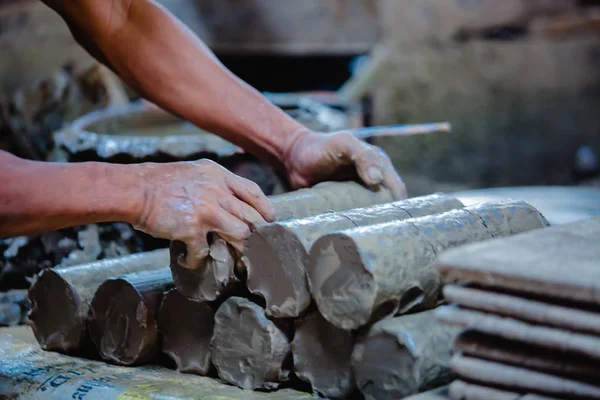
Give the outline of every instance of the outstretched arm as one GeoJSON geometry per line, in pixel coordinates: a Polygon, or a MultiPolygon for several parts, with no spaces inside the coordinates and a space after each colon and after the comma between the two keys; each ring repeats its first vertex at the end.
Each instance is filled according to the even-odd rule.
{"type": "Polygon", "coordinates": [[[273,207],[256,184],[233,174],[212,161],[185,162],[158,164],[150,163],[127,165],[91,162],[81,163],[47,163],[21,159],[0,150],[0,237],[33,234],[83,224],[114,221],[130,222],[135,227],[156,237],[182,241],[187,244],[188,254],[184,264],[190,268],[196,268],[208,253],[207,233],[215,232],[240,249],[252,226],[270,221],[275,217],[273,207]]]}
{"type": "Polygon", "coordinates": [[[385,184],[398,198],[405,197],[405,188],[388,159],[382,152],[359,141],[347,133],[333,135],[323,138],[321,134],[309,131],[271,103],[258,92],[228,71],[196,36],[159,4],[152,0],[43,0],[63,17],[80,43],[101,61],[106,63],[143,96],[167,110],[209,131],[216,133],[273,165],[288,176],[292,185],[298,187],[310,185],[326,179],[335,179],[350,166],[356,166],[355,172],[369,185],[385,184]]]}

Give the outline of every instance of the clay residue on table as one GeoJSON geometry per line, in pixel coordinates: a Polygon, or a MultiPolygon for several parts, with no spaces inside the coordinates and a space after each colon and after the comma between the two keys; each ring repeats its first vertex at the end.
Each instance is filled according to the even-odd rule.
{"type": "Polygon", "coordinates": [[[208,304],[193,301],[186,298],[174,288],[164,296],[157,318],[158,328],[162,338],[162,352],[168,355],[175,363],[179,372],[207,375],[211,367],[210,340],[213,333],[214,323],[214,311],[208,304]]]}
{"type": "Polygon", "coordinates": [[[75,353],[79,351],[88,351],[89,342],[87,333],[86,320],[90,303],[98,287],[108,278],[132,272],[163,268],[168,265],[169,255],[167,248],[145,253],[140,253],[112,259],[108,259],[74,266],[60,267],[44,271],[36,279],[29,292],[29,296],[33,307],[30,317],[32,327],[41,346],[47,350],[63,352],[69,354],[75,353]]]}
{"type": "Polygon", "coordinates": [[[354,377],[351,368],[351,355],[354,345],[354,337],[352,332],[339,329],[329,323],[316,311],[297,321],[294,339],[291,344],[294,362],[294,373],[302,380],[311,384],[313,390],[328,398],[345,398],[355,387],[354,377]]]}
{"type": "Polygon", "coordinates": [[[160,270],[139,272],[108,280],[99,287],[91,303],[88,319],[88,327],[90,336],[102,358],[118,365],[136,365],[149,360],[155,356],[159,351],[156,315],[164,292],[173,286],[170,270],[166,267],[160,270]]]}
{"type": "Polygon", "coordinates": [[[384,399],[397,399],[448,383],[453,376],[450,370],[450,364],[452,353],[452,343],[460,329],[436,322],[433,310],[419,313],[383,320],[373,325],[363,337],[359,338],[352,355],[352,366],[356,375],[356,382],[359,389],[367,398],[384,399]]]}
{"type": "Polygon", "coordinates": [[[221,379],[244,389],[256,389],[263,388],[272,389],[278,387],[280,381],[287,379],[288,372],[283,367],[284,360],[288,357],[290,349],[287,337],[273,322],[266,318],[264,309],[244,298],[232,297],[224,302],[216,312],[214,332],[211,341],[211,352],[214,364],[221,379]]]}

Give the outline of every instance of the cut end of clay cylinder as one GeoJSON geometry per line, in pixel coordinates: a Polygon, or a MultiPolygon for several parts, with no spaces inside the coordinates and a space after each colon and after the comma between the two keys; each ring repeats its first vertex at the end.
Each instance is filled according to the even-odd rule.
{"type": "Polygon", "coordinates": [[[195,302],[186,298],[174,288],[164,296],[157,318],[158,328],[162,335],[162,351],[174,361],[179,372],[207,375],[211,367],[210,342],[214,326],[214,312],[211,307],[204,303],[195,302]]]}
{"type": "Polygon", "coordinates": [[[287,379],[287,371],[283,371],[283,364],[289,353],[290,349],[287,337],[273,322],[266,318],[263,308],[244,298],[232,297],[223,303],[216,312],[214,332],[211,341],[211,350],[213,361],[220,378],[229,383],[245,389],[273,389],[277,387],[279,382],[287,379]]]}
{"type": "Polygon", "coordinates": [[[172,242],[170,250],[170,254],[171,258],[170,265],[174,282],[177,289],[185,296],[196,301],[214,301],[231,290],[238,282],[235,273],[235,257],[231,248],[222,238],[214,235],[210,248],[210,253],[203,264],[198,268],[193,270],[185,268],[179,265],[178,260],[179,257],[186,254],[186,248],[184,243],[176,241],[172,242]]]}
{"type": "Polygon", "coordinates": [[[415,369],[414,365],[416,360],[408,347],[400,343],[397,338],[392,335],[383,332],[376,337],[369,338],[366,342],[357,344],[352,355],[352,363],[356,378],[357,387],[366,398],[379,399],[389,399],[402,398],[409,394],[413,394],[419,384],[413,377],[415,369]]]}
{"type": "Polygon", "coordinates": [[[102,358],[107,361],[120,365],[125,365],[129,366],[138,364],[148,360],[156,354],[157,330],[154,316],[145,303],[142,295],[126,280],[118,278],[108,280],[99,287],[91,303],[88,325],[90,336],[102,358]]]}
{"type": "Polygon", "coordinates": [[[278,224],[273,224],[262,227],[253,233],[247,240],[243,258],[248,272],[247,287],[251,292],[262,297],[266,303],[266,314],[278,318],[298,317],[310,304],[311,298],[305,275],[305,265],[308,255],[303,245],[293,232],[278,224]]]}
{"type": "Polygon", "coordinates": [[[313,390],[328,398],[346,398],[355,386],[354,379],[351,368],[351,355],[354,345],[354,338],[352,332],[340,329],[327,322],[317,311],[296,322],[296,331],[291,345],[294,361],[294,373],[302,380],[311,384],[313,390]]]}
{"type": "Polygon", "coordinates": [[[29,298],[32,304],[32,309],[29,316],[31,321],[34,334],[42,349],[50,351],[56,351],[68,354],[79,350],[86,340],[87,336],[85,310],[82,310],[80,299],[73,287],[59,274],[52,270],[44,270],[29,290],[29,298]]]}
{"type": "Polygon", "coordinates": [[[307,265],[310,289],[321,313],[329,322],[342,329],[354,329],[369,322],[377,292],[377,286],[372,274],[362,259],[357,247],[352,238],[342,233],[335,233],[324,236],[317,240],[311,249],[307,265]]]}

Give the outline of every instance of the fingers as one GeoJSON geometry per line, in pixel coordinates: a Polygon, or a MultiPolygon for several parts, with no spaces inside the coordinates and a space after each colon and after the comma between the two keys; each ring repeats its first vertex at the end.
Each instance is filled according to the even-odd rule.
{"type": "Polygon", "coordinates": [[[391,191],[392,195],[395,200],[401,200],[407,198],[408,196],[407,190],[405,185],[401,178],[397,173],[391,161],[385,152],[381,149],[375,148],[379,153],[382,160],[384,174],[384,178],[382,182],[383,186],[387,188],[391,191]]]}
{"type": "Polygon", "coordinates": [[[261,215],[264,220],[271,222],[276,219],[276,212],[270,201],[257,184],[247,179],[233,175],[226,180],[229,188],[238,198],[252,207],[261,215]]]}
{"type": "Polygon", "coordinates": [[[186,253],[180,253],[177,258],[177,263],[182,267],[193,270],[201,267],[209,254],[209,246],[207,240],[206,235],[199,235],[199,236],[185,241],[186,249],[186,253]]]}
{"type": "Polygon", "coordinates": [[[258,226],[263,225],[267,223],[260,213],[255,209],[242,201],[232,196],[228,196],[228,199],[220,200],[219,203],[223,209],[244,222],[247,223],[250,228],[253,229],[258,226]]]}
{"type": "Polygon", "coordinates": [[[248,224],[244,222],[237,217],[222,209],[216,209],[211,219],[212,228],[208,231],[217,233],[226,241],[232,245],[236,250],[242,252],[245,240],[247,239],[251,232],[248,224]]]}
{"type": "Polygon", "coordinates": [[[394,199],[399,200],[407,197],[406,187],[399,176],[396,172],[389,158],[383,150],[360,141],[351,135],[342,134],[344,139],[343,142],[338,141],[338,151],[351,159],[355,166],[357,174],[366,185],[371,186],[375,186],[382,185],[390,190],[394,199]]]}

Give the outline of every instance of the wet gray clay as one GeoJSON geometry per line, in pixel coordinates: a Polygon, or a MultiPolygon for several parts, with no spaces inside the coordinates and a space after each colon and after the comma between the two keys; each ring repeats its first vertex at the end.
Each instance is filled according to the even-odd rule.
{"type": "Polygon", "coordinates": [[[297,317],[310,305],[311,297],[306,278],[306,264],[311,246],[322,235],[340,230],[392,221],[398,221],[421,216],[439,213],[463,207],[462,203],[452,197],[442,194],[435,194],[427,196],[414,198],[396,202],[337,212],[325,213],[310,217],[272,223],[258,228],[249,238],[246,243],[243,260],[247,268],[248,277],[247,284],[250,291],[264,298],[266,302],[266,311],[268,315],[279,318],[297,317]]]}
{"type": "Polygon", "coordinates": [[[354,347],[354,335],[349,331],[342,330],[330,324],[317,312],[313,312],[305,317],[297,320],[294,338],[291,344],[294,362],[294,372],[302,380],[311,384],[313,391],[318,393],[328,398],[345,398],[351,392],[355,385],[351,367],[351,354],[354,347]]]}
{"type": "Polygon", "coordinates": [[[438,271],[432,265],[438,254],[447,249],[469,243],[487,240],[497,237],[543,227],[546,221],[534,208],[524,202],[499,202],[482,204],[431,216],[349,229],[322,236],[312,247],[307,264],[310,291],[320,311],[329,322],[343,329],[354,329],[391,314],[433,308],[441,296],[441,279],[438,271]]]}
{"type": "Polygon", "coordinates": [[[213,334],[214,322],[214,311],[207,303],[195,302],[186,298],[176,290],[172,289],[164,297],[157,316],[158,328],[162,338],[162,352],[169,356],[175,363],[179,372],[206,375],[209,371],[211,366],[210,347],[210,340],[213,334]]]}
{"type": "Polygon", "coordinates": [[[210,343],[212,359],[220,378],[229,383],[244,389],[273,389],[279,386],[279,382],[287,379],[289,371],[284,370],[283,365],[290,352],[290,345],[287,337],[274,323],[266,317],[264,309],[256,304],[246,299],[238,297],[231,297],[220,306],[215,315],[215,325],[213,335],[210,343]]]}
{"type": "MultiPolygon", "coordinates": [[[[209,235],[210,253],[205,262],[200,268],[193,270],[186,269],[178,264],[177,259],[186,253],[185,244],[178,242],[173,242],[171,246],[171,265],[174,281],[178,290],[188,298],[198,301],[214,301],[226,295],[231,295],[238,286],[240,275],[244,275],[245,266],[241,263],[237,262],[235,252],[223,239],[216,235],[209,235]]],[[[384,189],[374,191],[354,182],[324,182],[310,189],[303,189],[289,193],[269,197],[276,210],[279,221],[294,218],[302,218],[331,211],[338,211],[388,202],[392,200],[390,192],[384,189]]]]}
{"type": "Polygon", "coordinates": [[[91,303],[88,318],[88,326],[90,337],[95,345],[101,357],[105,360],[115,364],[128,366],[140,364],[149,360],[159,353],[158,331],[156,317],[160,303],[165,292],[173,287],[172,277],[168,266],[158,270],[138,272],[108,279],[98,288],[91,303]]]}
{"type": "Polygon", "coordinates": [[[436,322],[433,310],[418,313],[382,320],[370,327],[364,337],[359,338],[352,355],[352,364],[356,377],[357,386],[366,398],[378,400],[389,399],[399,399],[449,382],[452,377],[450,366],[453,342],[460,329],[436,322]]]}
{"type": "Polygon", "coordinates": [[[32,305],[32,310],[29,317],[32,324],[33,331],[41,347],[46,350],[55,351],[70,354],[88,350],[90,346],[86,324],[86,319],[91,301],[97,288],[108,278],[134,272],[163,268],[169,265],[169,251],[164,249],[149,252],[135,254],[117,258],[109,259],[73,266],[55,268],[43,271],[36,279],[29,291],[29,295],[32,305]]]}

